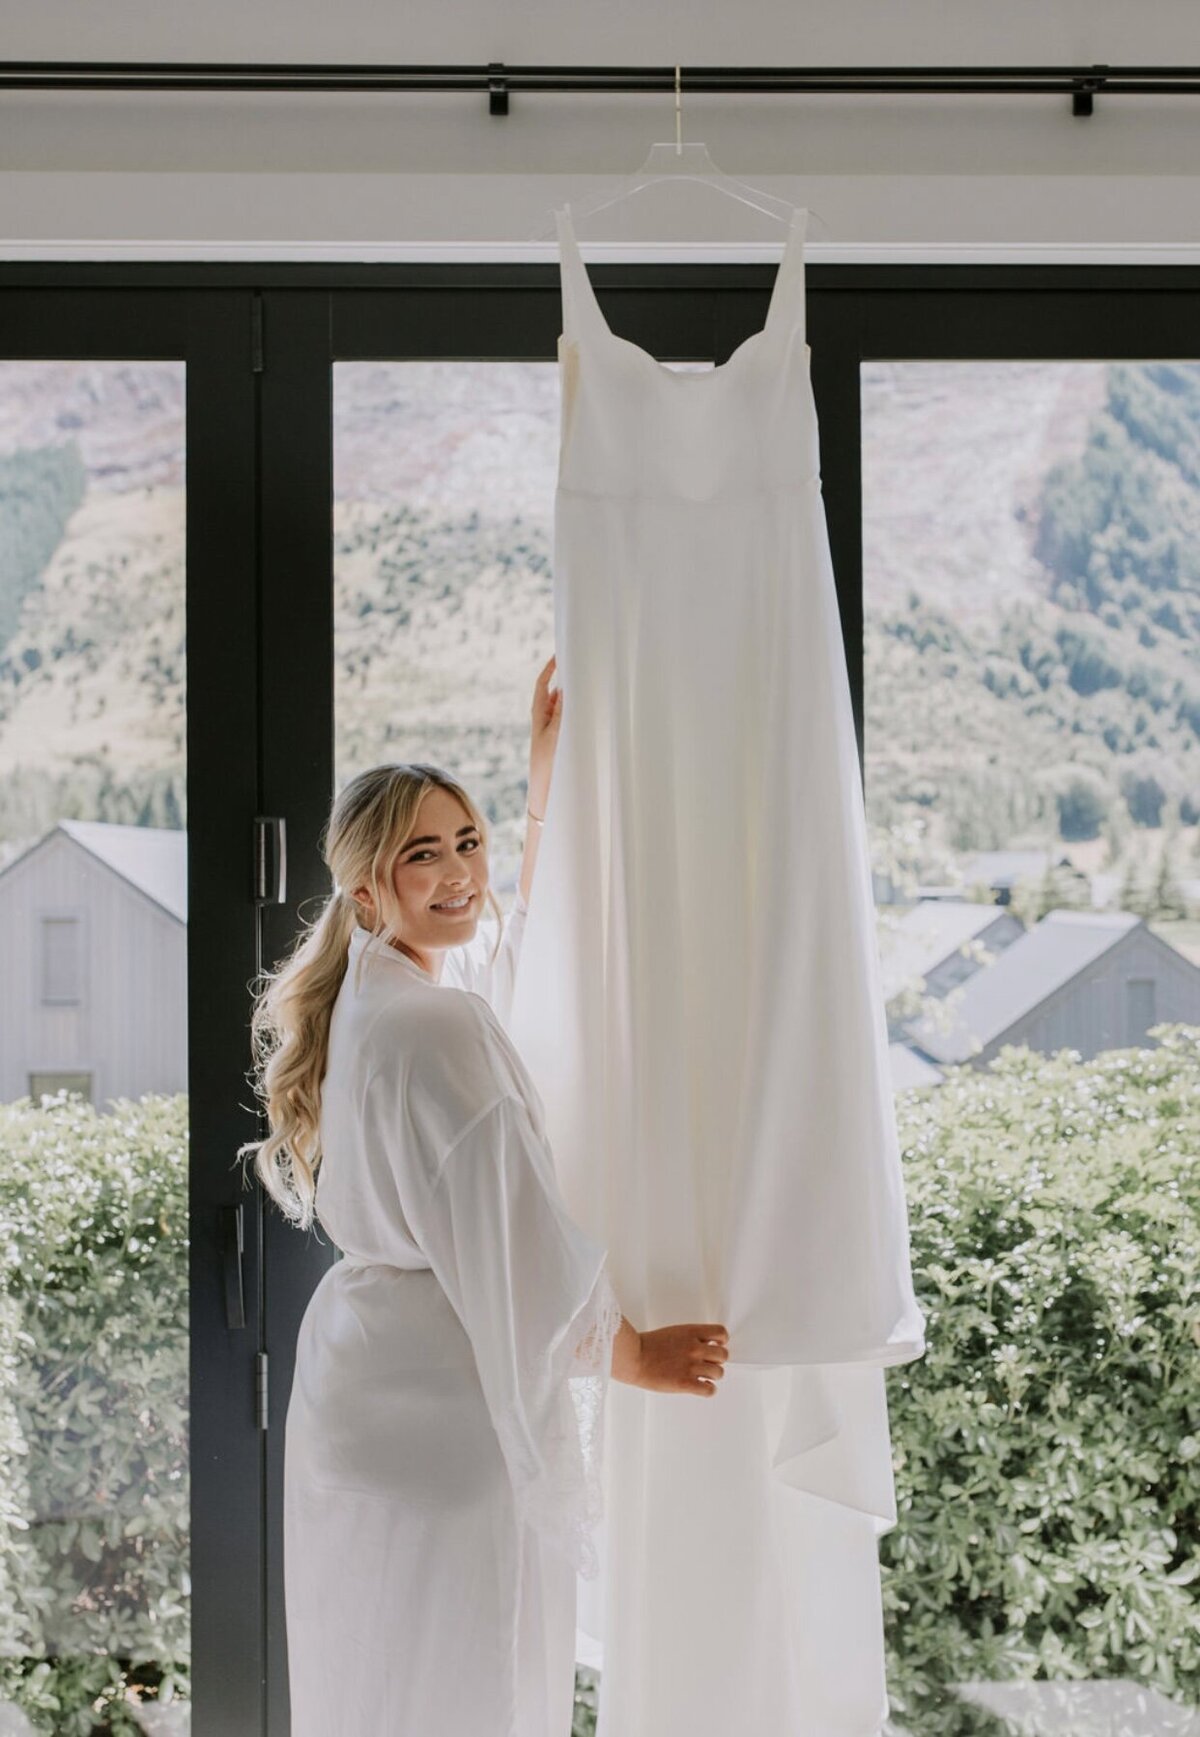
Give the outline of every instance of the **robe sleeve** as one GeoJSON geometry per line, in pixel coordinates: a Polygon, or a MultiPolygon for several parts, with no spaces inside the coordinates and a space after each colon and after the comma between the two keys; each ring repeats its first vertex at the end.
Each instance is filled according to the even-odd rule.
{"type": "Polygon", "coordinates": [[[445,1153],[423,1213],[422,1244],[431,1265],[472,1341],[482,1387],[510,1476],[519,1517],[565,1555],[584,1578],[595,1578],[599,1564],[591,1533],[602,1516],[603,1420],[614,1340],[622,1315],[605,1267],[605,1251],[570,1218],[558,1190],[551,1153],[520,1096],[508,1093],[482,1112],[445,1153]]]}
{"type": "Polygon", "coordinates": [[[516,975],[528,906],[518,890],[512,908],[498,925],[496,919],[481,920],[472,939],[460,946],[447,949],[443,961],[441,981],[443,985],[462,988],[481,995],[491,1005],[504,1027],[508,1026],[514,994],[516,975]]]}

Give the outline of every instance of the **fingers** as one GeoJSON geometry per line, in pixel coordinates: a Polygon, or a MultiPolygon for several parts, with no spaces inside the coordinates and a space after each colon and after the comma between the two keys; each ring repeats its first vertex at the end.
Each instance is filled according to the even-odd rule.
{"type": "Polygon", "coordinates": [[[730,1355],[728,1347],[728,1332],[722,1323],[699,1324],[696,1329],[697,1340],[704,1346],[703,1355],[693,1362],[694,1391],[715,1397],[717,1385],[724,1375],[724,1365],[730,1355]]]}

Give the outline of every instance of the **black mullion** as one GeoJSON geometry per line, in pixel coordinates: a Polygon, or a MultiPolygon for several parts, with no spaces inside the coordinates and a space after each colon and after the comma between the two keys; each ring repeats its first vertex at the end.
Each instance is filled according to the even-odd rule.
{"type": "Polygon", "coordinates": [[[862,294],[861,344],[863,359],[968,361],[1039,360],[1064,362],[1189,358],[1199,349],[1196,319],[1200,303],[1200,278],[1191,273],[1191,280],[1156,288],[1105,287],[1103,279],[1087,288],[926,288],[875,290],[862,294]]]}
{"type": "Polygon", "coordinates": [[[75,288],[70,279],[36,288],[21,288],[12,283],[8,274],[0,266],[0,353],[9,358],[57,360],[183,360],[186,337],[186,297],[178,293],[136,289],[102,290],[75,288]]]}
{"type": "Polygon", "coordinates": [[[807,331],[812,353],[810,375],[816,405],[823,502],[832,559],[860,767],[865,780],[862,488],[862,448],[860,391],[861,297],[852,293],[833,295],[810,292],[807,299],[807,331]]]}
{"type": "Polygon", "coordinates": [[[194,1737],[261,1737],[264,1726],[263,1441],[255,1420],[255,1357],[261,1342],[259,1226],[261,1207],[258,1186],[245,1187],[236,1148],[260,1135],[249,1082],[248,991],[257,966],[251,884],[252,822],[258,803],[255,441],[255,388],[249,364],[250,295],[226,290],[189,297],[187,409],[187,572],[189,968],[192,1271],[191,1410],[194,1737]],[[229,1328],[224,1290],[229,1214],[239,1203],[243,1208],[245,1328],[229,1328]]]}
{"type": "MultiPolygon", "coordinates": [[[[287,829],[287,905],[266,907],[262,914],[262,955],[272,969],[292,946],[303,923],[312,921],[329,889],[320,854],[320,836],[334,789],[333,704],[332,381],[329,296],[323,292],[267,292],[263,298],[264,367],[260,378],[261,444],[262,812],[285,817],[287,829]]],[[[266,1208],[264,1247],[266,1282],[266,1344],[271,1365],[266,1491],[267,1731],[271,1737],[287,1737],[289,1722],[283,1570],[282,1509],[284,1432],[299,1326],[308,1298],[335,1255],[329,1241],[296,1231],[272,1204],[266,1208]]]]}

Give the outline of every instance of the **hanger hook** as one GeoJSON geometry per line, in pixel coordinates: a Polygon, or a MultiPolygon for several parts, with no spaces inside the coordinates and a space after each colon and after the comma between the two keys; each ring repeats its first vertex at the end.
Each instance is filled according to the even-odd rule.
{"type": "Polygon", "coordinates": [[[681,65],[675,65],[675,111],[676,133],[676,149],[677,155],[682,155],[681,120],[681,65]]]}

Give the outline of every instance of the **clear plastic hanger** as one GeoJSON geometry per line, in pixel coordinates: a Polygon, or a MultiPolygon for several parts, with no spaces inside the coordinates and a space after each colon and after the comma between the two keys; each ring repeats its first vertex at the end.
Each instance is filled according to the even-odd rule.
{"type": "MultiPolygon", "coordinates": [[[[789,223],[796,208],[785,200],[724,173],[714,163],[704,142],[684,143],[682,139],[681,104],[681,69],[676,65],[675,96],[676,141],[654,143],[637,171],[606,189],[569,203],[577,240],[579,221],[626,199],[650,185],[667,181],[695,181],[708,185],[780,222],[789,223]]],[[[542,242],[556,235],[555,213],[552,209],[531,239],[542,242]]],[[[810,208],[809,215],[827,235],[828,231],[825,221],[810,208]]]]}

